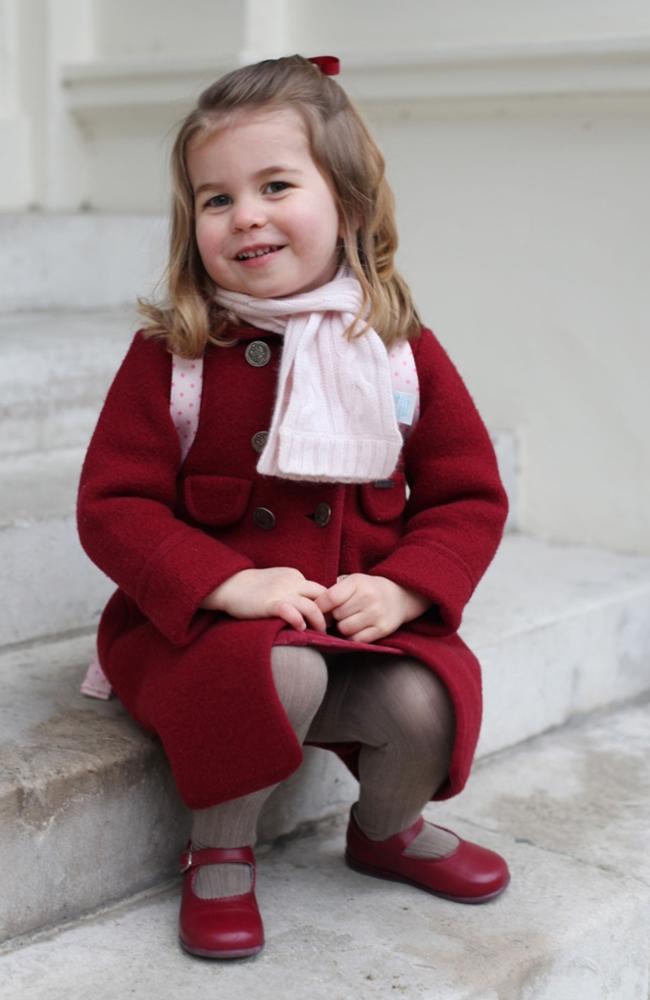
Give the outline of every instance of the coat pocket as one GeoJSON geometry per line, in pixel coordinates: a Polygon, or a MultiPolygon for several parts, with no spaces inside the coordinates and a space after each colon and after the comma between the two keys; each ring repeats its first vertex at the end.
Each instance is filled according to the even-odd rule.
{"type": "Polygon", "coordinates": [[[360,491],[361,505],[365,514],[371,521],[379,523],[387,522],[400,517],[404,510],[406,502],[406,484],[403,472],[397,471],[390,479],[361,484],[360,491]]]}
{"type": "Polygon", "coordinates": [[[224,526],[236,523],[242,518],[247,508],[253,482],[244,478],[210,475],[191,475],[186,478],[183,485],[183,494],[185,506],[192,517],[200,523],[213,526],[224,526]]]}

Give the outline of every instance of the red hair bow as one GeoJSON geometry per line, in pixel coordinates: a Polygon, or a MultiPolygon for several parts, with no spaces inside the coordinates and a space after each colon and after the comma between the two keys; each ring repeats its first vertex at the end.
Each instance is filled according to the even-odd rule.
{"type": "Polygon", "coordinates": [[[334,56],[325,55],[323,56],[312,57],[307,60],[316,65],[324,75],[331,76],[339,75],[340,70],[340,60],[334,56]]]}

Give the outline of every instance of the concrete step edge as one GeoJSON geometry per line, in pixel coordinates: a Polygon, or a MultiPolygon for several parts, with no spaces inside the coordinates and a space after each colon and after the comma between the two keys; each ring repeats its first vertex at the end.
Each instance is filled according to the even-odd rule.
{"type": "MultiPolygon", "coordinates": [[[[234,1000],[254,995],[263,1000],[277,1000],[296,982],[312,1000],[338,995],[374,1000],[398,983],[406,1000],[429,996],[442,1000],[483,1000],[495,996],[528,996],[540,1000],[590,1000],[597,996],[642,1000],[647,996],[650,947],[646,930],[650,913],[650,859],[642,850],[650,817],[649,773],[634,766],[644,758],[650,733],[650,720],[645,703],[602,714],[483,762],[460,798],[427,806],[426,817],[503,854],[511,867],[513,881],[505,894],[485,911],[418,894],[411,887],[368,879],[343,867],[344,809],[300,838],[258,850],[258,895],[267,928],[267,946],[263,956],[247,966],[214,965],[221,989],[234,1000]],[[600,781],[584,788],[575,813],[569,806],[582,786],[582,774],[597,769],[600,781]],[[631,796],[638,807],[628,814],[619,805],[631,796]],[[612,763],[604,773],[599,762],[602,754],[612,763]],[[594,810],[603,820],[593,825],[594,810]]],[[[15,987],[11,1000],[36,1000],[34,973],[52,996],[81,997],[110,959],[112,987],[147,985],[153,991],[189,1000],[206,967],[187,958],[175,945],[179,884],[177,879],[47,931],[7,941],[0,951],[0,970],[15,987]]]]}

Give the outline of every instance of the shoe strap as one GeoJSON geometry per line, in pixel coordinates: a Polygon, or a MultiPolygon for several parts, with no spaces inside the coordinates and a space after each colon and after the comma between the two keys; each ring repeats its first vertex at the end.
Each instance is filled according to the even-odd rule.
{"type": "Polygon", "coordinates": [[[405,851],[417,837],[424,827],[425,823],[424,819],[421,815],[412,826],[394,835],[390,840],[391,843],[399,847],[401,851],[405,851]]]}
{"type": "Polygon", "coordinates": [[[182,872],[208,864],[218,864],[229,863],[248,864],[255,871],[255,859],[253,851],[250,846],[231,848],[208,847],[195,850],[189,841],[186,850],[181,853],[180,864],[182,872]]]}
{"type": "Polygon", "coordinates": [[[413,840],[415,840],[423,828],[425,822],[423,817],[421,816],[409,827],[382,841],[375,841],[368,838],[362,830],[357,822],[353,806],[351,812],[351,824],[353,832],[356,836],[361,838],[364,843],[401,853],[409,847],[413,840]]]}

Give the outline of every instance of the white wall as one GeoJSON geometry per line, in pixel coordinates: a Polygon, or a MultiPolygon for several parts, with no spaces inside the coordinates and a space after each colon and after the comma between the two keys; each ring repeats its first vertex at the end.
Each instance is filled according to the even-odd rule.
{"type": "Polygon", "coordinates": [[[169,55],[185,58],[210,56],[215,57],[237,51],[244,46],[243,21],[241,17],[242,0],[194,0],[190,3],[162,3],[158,0],[93,0],[95,11],[95,51],[98,58],[123,59],[133,57],[169,55]]]}
{"type": "MultiPolygon", "coordinates": [[[[28,204],[33,194],[33,165],[34,159],[33,126],[27,111],[29,99],[27,78],[21,56],[29,49],[31,54],[38,45],[37,32],[30,34],[30,42],[26,36],[26,29],[30,23],[31,3],[27,0],[21,12],[11,0],[0,0],[0,208],[28,204]]],[[[26,64],[33,63],[30,57],[26,64]]]]}
{"type": "Polygon", "coordinates": [[[522,520],[525,529],[554,538],[600,544],[631,551],[650,551],[650,284],[648,278],[650,219],[650,100],[634,103],[601,99],[577,102],[559,101],[497,109],[489,115],[469,109],[422,124],[379,122],[376,128],[388,157],[390,175],[399,196],[400,264],[411,284],[426,321],[434,325],[470,383],[491,426],[519,427],[524,449],[522,520]]]}
{"type": "Polygon", "coordinates": [[[597,39],[638,35],[650,31],[650,5],[644,0],[496,0],[391,0],[374,0],[370,3],[341,0],[296,0],[291,6],[290,42],[301,50],[316,45],[319,52],[330,48],[376,51],[427,51],[431,46],[500,45],[534,42],[597,39]]]}
{"type": "Polygon", "coordinates": [[[650,142],[650,4],[645,0],[407,0],[327,0],[183,0],[0,0],[0,207],[160,213],[166,205],[166,159],[172,128],[202,87],[221,72],[246,60],[291,51],[342,55],[342,83],[359,102],[384,149],[397,198],[401,237],[399,260],[427,322],[435,327],[462,371],[491,427],[515,428],[521,435],[524,467],[523,528],[549,537],[650,553],[650,396],[645,385],[650,359],[648,269],[650,142]]]}

